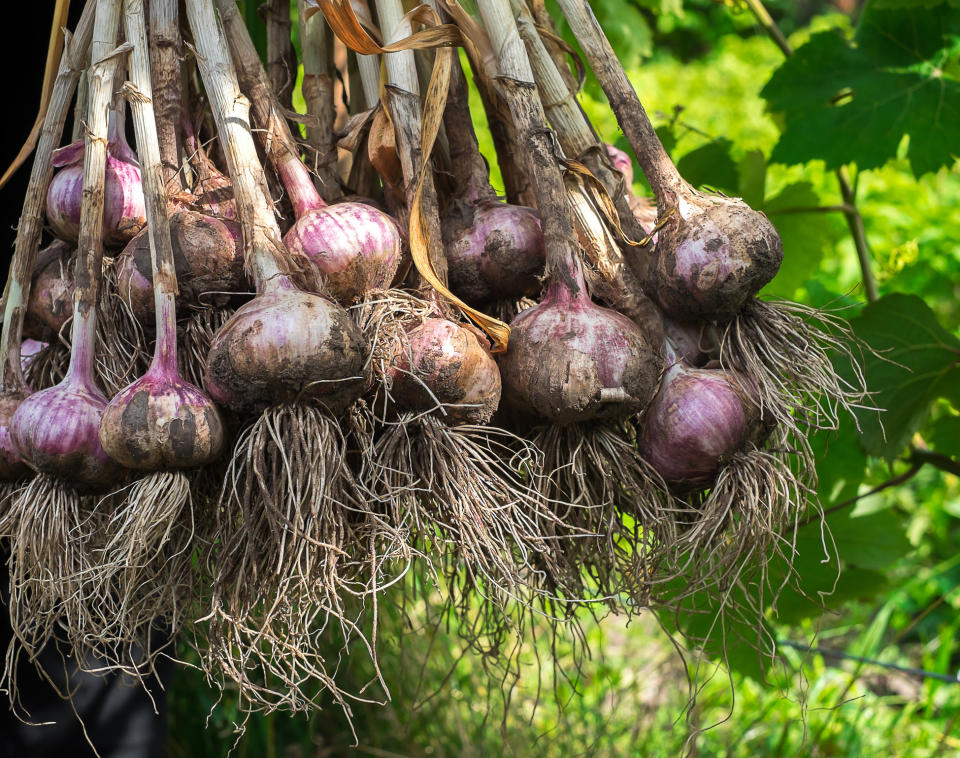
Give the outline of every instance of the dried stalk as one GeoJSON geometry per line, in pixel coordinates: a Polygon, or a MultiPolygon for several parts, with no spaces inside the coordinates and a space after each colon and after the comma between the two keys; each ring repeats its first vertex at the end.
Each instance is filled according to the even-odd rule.
{"type": "MultiPolygon", "coordinates": [[[[403,173],[408,208],[412,208],[415,193],[423,162],[430,158],[421,154],[421,127],[423,116],[415,55],[411,49],[383,54],[387,77],[387,102],[397,141],[397,149],[403,173]]],[[[432,171],[427,171],[424,177],[421,198],[422,215],[431,244],[428,254],[437,277],[443,282],[447,282],[447,266],[439,217],[439,205],[432,171]]],[[[403,20],[403,8],[399,0],[377,0],[376,7],[385,44],[391,44],[409,35],[411,31],[408,23],[403,20]]],[[[422,287],[426,293],[430,286],[424,281],[422,287]]]]}
{"type": "Polygon", "coordinates": [[[292,94],[296,77],[297,63],[292,44],[291,35],[290,0],[267,0],[261,8],[265,15],[266,23],[267,67],[271,87],[281,105],[288,110],[292,110],[292,94]]]}
{"type": "Polygon", "coordinates": [[[674,206],[664,193],[675,193],[688,187],[667,154],[625,72],[592,12],[586,0],[558,0],[561,8],[592,69],[605,93],[619,125],[626,136],[646,176],[656,193],[658,205],[665,208],[674,206]]]}
{"type": "Polygon", "coordinates": [[[337,171],[337,149],[334,134],[334,124],[336,113],[334,105],[333,56],[333,36],[321,12],[306,20],[306,2],[298,0],[300,38],[303,55],[303,75],[302,90],[308,113],[316,119],[316,124],[308,124],[306,132],[307,141],[316,151],[315,171],[319,179],[319,192],[325,201],[333,202],[343,196],[337,171]]]}
{"type": "Polygon", "coordinates": [[[152,0],[149,5],[150,19],[150,69],[154,104],[157,115],[157,127],[164,180],[171,194],[180,189],[179,175],[181,144],[179,129],[182,119],[182,96],[180,59],[182,55],[182,45],[178,22],[178,0],[152,0]]]}

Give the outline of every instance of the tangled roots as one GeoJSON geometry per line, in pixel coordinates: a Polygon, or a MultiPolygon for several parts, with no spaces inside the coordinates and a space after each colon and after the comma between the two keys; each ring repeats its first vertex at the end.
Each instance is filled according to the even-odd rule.
{"type": "MultiPolygon", "coordinates": [[[[511,706],[513,691],[521,681],[541,681],[545,692],[552,690],[558,705],[578,691],[583,681],[583,666],[591,656],[590,642],[582,624],[583,614],[569,613],[565,606],[558,617],[553,612],[554,600],[543,595],[511,601],[504,607],[495,606],[472,590],[458,594],[444,576],[434,583],[415,570],[409,572],[400,588],[396,611],[410,633],[432,640],[439,635],[454,633],[464,644],[464,648],[451,665],[450,676],[463,656],[470,652],[487,677],[488,697],[476,704],[488,716],[496,717],[496,694],[500,697],[503,719],[511,706]],[[542,655],[542,650],[549,650],[554,654],[542,655]]],[[[449,577],[453,581],[461,581],[462,571],[458,577],[449,577]]],[[[586,610],[593,613],[595,606],[588,606],[586,610]]]]}
{"type": "Polygon", "coordinates": [[[26,486],[28,480],[20,480],[18,481],[0,482],[0,539],[7,538],[11,538],[17,521],[13,506],[15,498],[20,489],[26,486]]]}
{"type": "Polygon", "coordinates": [[[199,308],[190,310],[186,319],[179,324],[178,333],[178,363],[184,378],[198,387],[202,387],[207,357],[213,337],[235,312],[235,308],[224,307],[220,308],[199,308]]]}
{"type": "Polygon", "coordinates": [[[553,567],[556,545],[551,535],[568,529],[544,506],[535,483],[543,464],[538,449],[510,433],[496,427],[473,425],[449,426],[432,415],[405,415],[395,422],[385,424],[376,441],[368,477],[372,494],[388,510],[390,523],[410,540],[411,552],[424,556],[433,568],[452,578],[460,574],[466,584],[492,599],[495,607],[538,583],[536,566],[553,567]]]}
{"type": "MultiPolygon", "coordinates": [[[[370,346],[368,361],[372,386],[381,387],[384,383],[387,372],[399,350],[405,345],[404,335],[431,315],[435,315],[437,308],[435,304],[402,290],[390,289],[386,290],[374,290],[366,294],[364,300],[348,309],[370,346]]],[[[387,399],[381,397],[381,403],[374,403],[377,408],[387,399]]]]}
{"type": "Polygon", "coordinates": [[[836,430],[840,409],[852,414],[854,409],[866,407],[867,387],[856,353],[869,348],[855,336],[846,321],[829,313],[804,305],[787,301],[766,301],[751,299],[722,333],[720,348],[721,362],[749,379],[756,386],[744,388],[749,396],[756,397],[762,414],[791,431],[795,442],[812,430],[836,430]],[[840,364],[849,364],[850,372],[838,373],[831,358],[832,353],[841,358],[840,364]]]}
{"type": "Polygon", "coordinates": [[[501,300],[495,302],[489,312],[494,317],[508,324],[519,314],[537,304],[536,300],[527,297],[516,300],[501,300]]]}
{"type": "Polygon", "coordinates": [[[677,544],[677,575],[684,578],[680,595],[674,601],[701,591],[725,597],[735,585],[751,587],[758,591],[742,593],[745,598],[752,598],[758,612],[766,603],[774,603],[781,588],[776,588],[772,598],[764,598],[769,582],[768,566],[775,560],[785,567],[788,579],[794,558],[796,532],[810,502],[818,509],[814,483],[800,478],[791,463],[791,453],[768,444],[765,449],[753,447],[734,455],[721,471],[712,489],[691,499],[687,525],[677,544]]]}
{"type": "Polygon", "coordinates": [[[376,526],[346,462],[346,444],[337,423],[322,409],[304,405],[271,406],[238,437],[216,508],[218,542],[206,555],[206,570],[212,578],[213,594],[205,654],[207,674],[214,678],[218,669],[240,688],[241,696],[254,707],[269,709],[283,705],[294,710],[310,708],[319,692],[309,692],[311,677],[323,682],[335,697],[341,698],[321,651],[329,650],[331,635],[339,634],[345,646],[355,637],[375,661],[373,644],[369,644],[359,621],[368,600],[373,603],[375,619],[378,563],[374,550],[376,526]]]}
{"type": "MultiPolygon", "coordinates": [[[[107,396],[111,397],[143,374],[148,366],[147,340],[140,325],[127,304],[117,293],[113,266],[105,264],[103,282],[99,300],[95,354],[97,375],[107,396]]],[[[56,339],[27,362],[24,374],[28,385],[36,391],[54,386],[64,379],[69,364],[71,327],[72,321],[67,321],[56,339]]]]}
{"type": "Polygon", "coordinates": [[[81,659],[100,630],[113,624],[110,609],[95,601],[107,594],[105,586],[109,584],[109,570],[100,563],[97,556],[107,520],[114,507],[115,496],[80,496],[70,484],[41,473],[13,495],[10,517],[6,520],[11,537],[10,572],[10,619],[15,637],[8,652],[6,676],[12,689],[17,685],[10,680],[21,654],[33,659],[48,642],[57,637],[73,646],[81,659]]]}
{"type": "Polygon", "coordinates": [[[69,343],[59,339],[48,345],[31,358],[25,367],[24,376],[28,385],[35,391],[52,387],[61,382],[65,376],[69,364],[70,354],[69,343]]]}
{"type": "Polygon", "coordinates": [[[183,624],[192,599],[194,518],[189,479],[183,471],[163,471],[148,474],[117,494],[122,500],[104,528],[107,536],[99,554],[99,564],[110,577],[101,586],[106,594],[98,601],[110,610],[113,623],[97,632],[98,654],[103,666],[119,667],[137,675],[154,667],[158,655],[165,652],[173,640],[173,635],[164,636],[159,647],[153,647],[157,629],[175,633],[183,624]]]}
{"type": "Polygon", "coordinates": [[[544,476],[541,481],[542,493],[560,522],[568,525],[567,532],[555,535],[561,540],[558,546],[564,553],[563,573],[553,578],[558,588],[571,600],[602,599],[612,604],[615,595],[626,591],[634,604],[646,604],[657,568],[665,554],[670,553],[676,538],[675,525],[680,506],[670,494],[664,480],[637,453],[631,430],[621,425],[597,423],[581,425],[543,427],[534,431],[533,440],[544,453],[544,476]]]}
{"type": "Polygon", "coordinates": [[[146,371],[149,359],[148,338],[129,305],[117,291],[115,265],[105,262],[103,279],[98,309],[96,347],[97,370],[107,396],[111,397],[138,378],[146,371]]]}

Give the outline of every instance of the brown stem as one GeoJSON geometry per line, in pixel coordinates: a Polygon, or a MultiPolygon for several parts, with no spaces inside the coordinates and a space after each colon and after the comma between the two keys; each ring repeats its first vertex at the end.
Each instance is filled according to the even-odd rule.
{"type": "Polygon", "coordinates": [[[683,180],[659,139],[638,97],[586,0],[558,0],[563,12],[590,66],[603,89],[620,127],[626,136],[657,198],[660,213],[674,207],[677,195],[691,191],[688,184],[683,180]]]}
{"type": "Polygon", "coordinates": [[[477,61],[471,56],[469,60],[474,77],[474,81],[480,95],[494,146],[507,200],[511,204],[535,207],[536,203],[530,178],[529,157],[520,149],[515,130],[509,110],[497,86],[486,78],[481,61],[477,61]]]}
{"type": "Polygon", "coordinates": [[[574,223],[561,172],[554,153],[553,135],[546,125],[546,117],[538,96],[532,71],[507,0],[481,0],[479,8],[499,62],[501,76],[499,82],[510,109],[521,146],[531,157],[533,187],[542,222],[546,255],[546,273],[552,282],[562,282],[572,293],[580,289],[574,272],[579,270],[574,223]]]}
{"type": "Polygon", "coordinates": [[[77,248],[70,361],[66,381],[91,382],[93,377],[97,311],[97,304],[102,274],[104,202],[108,136],[108,116],[113,95],[114,79],[123,59],[115,47],[119,33],[120,0],[98,0],[91,46],[91,65],[88,71],[89,105],[86,120],[87,133],[84,148],[81,216],[77,248]]]}
{"type": "MultiPolygon", "coordinates": [[[[412,50],[383,54],[388,83],[386,93],[388,109],[395,131],[398,153],[404,178],[407,208],[411,209],[424,158],[421,149],[421,126],[423,118],[415,58],[412,50]]],[[[439,218],[439,205],[432,171],[427,171],[424,177],[420,203],[431,246],[428,252],[433,270],[442,283],[447,283],[447,265],[439,218]]],[[[400,0],[377,0],[376,6],[385,43],[389,44],[408,35],[411,29],[400,23],[403,12],[400,0]]],[[[419,287],[423,290],[433,291],[424,280],[419,287]]]]}
{"type": "MultiPolygon", "coordinates": [[[[630,239],[639,240],[646,236],[630,205],[627,195],[627,187],[622,174],[613,168],[606,151],[557,68],[536,28],[534,21],[521,0],[513,0],[513,7],[517,17],[516,21],[531,63],[547,116],[554,129],[561,147],[567,155],[582,162],[599,181],[613,201],[621,227],[630,239]]],[[[626,245],[626,252],[624,257],[632,273],[632,283],[639,288],[639,282],[646,281],[649,255],[645,250],[626,245]]]]}
{"type": "MultiPolygon", "coordinates": [[[[186,5],[188,20],[198,54],[197,59],[229,171],[244,232],[244,256],[246,265],[259,294],[273,286],[285,286],[292,266],[283,244],[267,190],[266,179],[256,151],[249,119],[249,103],[241,92],[227,46],[209,0],[187,0],[186,5]]],[[[236,4],[231,0],[226,6],[236,11],[236,4]]]]}
{"type": "Polygon", "coordinates": [[[490,185],[487,165],[480,151],[469,107],[469,93],[465,77],[458,60],[454,59],[451,69],[451,78],[443,120],[448,138],[451,171],[458,196],[469,202],[495,199],[495,193],[490,185]]]}
{"type": "Polygon", "coordinates": [[[91,44],[96,0],[88,0],[72,37],[64,46],[58,70],[38,141],[17,232],[5,306],[0,345],[2,364],[2,385],[4,390],[22,391],[25,387],[20,362],[20,348],[22,325],[43,227],[45,197],[53,172],[51,157],[61,138],[73,93],[76,88],[91,44]]]}
{"type": "Polygon", "coordinates": [[[260,128],[258,134],[270,160],[279,174],[288,192],[298,218],[308,211],[321,207],[325,204],[316,190],[309,171],[300,159],[299,152],[288,123],[283,115],[264,68],[234,0],[217,0],[217,6],[219,10],[241,88],[250,99],[254,120],[260,128]]]}
{"type": "MultiPolygon", "coordinates": [[[[77,95],[74,107],[74,114],[72,128],[72,133],[70,142],[74,142],[83,138],[83,123],[87,107],[88,88],[86,84],[86,71],[84,70],[77,85],[77,95]]],[[[86,64],[81,67],[86,69],[86,64]]]]}
{"type": "MultiPolygon", "coordinates": [[[[543,43],[557,70],[563,79],[566,89],[570,92],[576,92],[578,84],[568,64],[565,51],[554,41],[544,36],[543,43]]],[[[537,26],[553,33],[556,37],[560,35],[553,18],[547,9],[544,0],[530,0],[528,4],[530,12],[537,26]]]]}
{"type": "Polygon", "coordinates": [[[292,111],[292,94],[298,66],[292,45],[291,34],[290,0],[267,0],[263,7],[265,15],[267,43],[267,68],[270,85],[282,107],[292,111]]]}
{"type": "Polygon", "coordinates": [[[337,171],[337,150],[334,137],[334,126],[336,111],[334,102],[333,61],[333,43],[332,34],[322,14],[317,13],[307,20],[305,0],[299,0],[299,26],[304,72],[302,88],[308,114],[316,118],[315,124],[308,125],[306,131],[307,142],[316,150],[317,158],[315,169],[320,181],[320,193],[327,202],[332,202],[343,196],[337,171]]]}
{"type": "Polygon", "coordinates": [[[867,239],[863,220],[856,203],[856,193],[850,181],[846,167],[842,167],[837,170],[836,174],[844,202],[853,210],[844,214],[855,244],[858,260],[861,269],[866,299],[869,303],[878,300],[877,284],[872,269],[870,248],[867,239]]]}
{"type": "Polygon", "coordinates": [[[960,476],[960,462],[946,455],[926,450],[916,449],[911,452],[910,461],[916,464],[929,464],[940,470],[955,476],[960,476]]]}
{"type": "MultiPolygon", "coordinates": [[[[407,208],[413,208],[414,195],[424,157],[421,150],[421,134],[422,110],[419,96],[388,84],[386,91],[390,111],[395,130],[398,153],[402,167],[407,208]]],[[[440,280],[446,285],[447,279],[447,265],[439,217],[439,205],[432,172],[428,171],[424,179],[420,202],[431,244],[429,254],[432,267],[440,280]]],[[[427,283],[423,282],[420,289],[428,288],[427,283]]]]}
{"type": "Polygon", "coordinates": [[[182,119],[181,114],[182,93],[180,59],[182,52],[182,46],[178,23],[178,0],[151,0],[150,5],[150,49],[152,84],[163,173],[168,192],[175,193],[183,188],[179,176],[180,151],[179,128],[182,119]]]}
{"type": "MultiPolygon", "coordinates": [[[[126,37],[134,46],[130,57],[129,70],[135,92],[130,96],[138,153],[142,169],[145,205],[149,222],[147,227],[153,254],[151,262],[153,278],[157,338],[153,363],[171,373],[177,370],[176,343],[176,311],[175,300],[178,289],[167,207],[167,196],[164,185],[164,169],[159,136],[161,118],[155,112],[151,76],[151,63],[147,45],[147,36],[143,0],[124,0],[124,25],[126,37]]],[[[153,0],[154,7],[159,4],[153,0]]]]}

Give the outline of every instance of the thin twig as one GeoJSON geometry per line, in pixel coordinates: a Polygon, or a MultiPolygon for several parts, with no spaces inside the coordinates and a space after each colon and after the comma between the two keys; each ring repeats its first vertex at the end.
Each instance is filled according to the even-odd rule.
{"type": "Polygon", "coordinates": [[[807,213],[823,213],[840,212],[846,214],[856,211],[856,207],[845,204],[838,204],[834,205],[814,206],[795,206],[776,209],[766,210],[767,216],[800,214],[807,213]]]}
{"type": "Polygon", "coordinates": [[[919,450],[915,449],[911,453],[909,460],[916,465],[929,464],[942,471],[952,474],[956,476],[960,476],[960,462],[946,455],[927,450],[919,450]]]}
{"type": "Polygon", "coordinates": [[[777,640],[779,646],[789,647],[806,652],[815,653],[824,657],[834,657],[852,661],[862,664],[874,665],[927,679],[935,679],[955,684],[960,683],[960,676],[940,673],[912,667],[907,667],[870,658],[851,654],[836,649],[819,647],[785,640],[777,640]]]}
{"type": "Polygon", "coordinates": [[[922,467],[922,463],[918,463],[905,472],[886,481],[866,492],[855,496],[832,506],[824,510],[822,514],[818,513],[814,514],[803,521],[799,526],[805,526],[810,523],[816,518],[825,518],[831,514],[839,511],[867,497],[874,495],[891,487],[897,486],[904,483],[915,476],[919,472],[922,467]]]}

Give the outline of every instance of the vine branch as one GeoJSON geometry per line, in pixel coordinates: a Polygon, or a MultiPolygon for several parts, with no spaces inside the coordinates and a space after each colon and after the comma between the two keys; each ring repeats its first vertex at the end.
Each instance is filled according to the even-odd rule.
{"type": "MultiPolygon", "coordinates": [[[[856,202],[856,191],[852,184],[846,167],[840,167],[835,173],[844,203],[843,210],[855,247],[861,271],[866,300],[871,303],[878,299],[878,292],[875,278],[872,270],[870,250],[862,217],[856,202]]],[[[762,0],[745,0],[746,4],[759,23],[787,58],[791,57],[794,52],[791,46],[763,4],[762,0]]]]}

